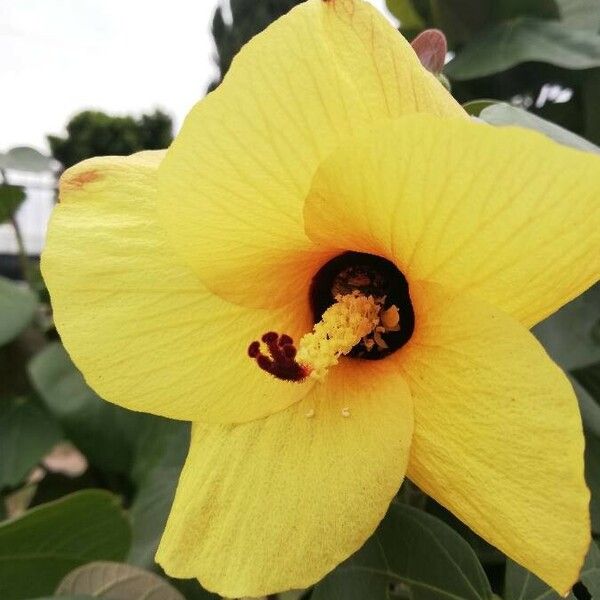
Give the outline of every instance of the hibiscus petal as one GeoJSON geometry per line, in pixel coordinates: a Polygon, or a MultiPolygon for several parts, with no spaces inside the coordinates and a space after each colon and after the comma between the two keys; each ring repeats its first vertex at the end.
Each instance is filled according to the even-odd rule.
{"type": "Polygon", "coordinates": [[[223,83],[191,111],[159,172],[160,195],[159,208],[168,226],[173,247],[211,289],[228,299],[252,306],[275,306],[289,302],[289,287],[302,290],[327,257],[313,256],[302,226],[302,205],[318,163],[338,144],[341,137],[370,123],[418,111],[447,115],[465,114],[432,75],[423,69],[407,41],[371,6],[361,0],[307,0],[249,42],[238,55],[223,83]]]}
{"type": "Polygon", "coordinates": [[[248,309],[233,305],[208,291],[191,271],[177,262],[158,222],[155,203],[156,170],[164,152],[149,152],[126,157],[99,158],[86,161],[64,173],[61,182],[60,202],[54,211],[42,260],[43,273],[51,295],[56,323],[66,348],[90,385],[105,399],[128,408],[181,419],[223,423],[248,421],[281,410],[304,396],[311,387],[307,384],[289,384],[268,376],[247,356],[247,344],[272,328],[299,336],[313,325],[305,297],[286,311],[248,309]]]}
{"type": "Polygon", "coordinates": [[[156,559],[170,575],[183,578],[197,577],[203,586],[226,597],[260,596],[292,588],[304,588],[314,583],[359,548],[373,532],[383,517],[404,476],[412,431],[412,410],[408,389],[393,361],[360,361],[345,359],[329,374],[326,384],[318,384],[303,401],[267,419],[236,426],[216,426],[194,425],[190,452],[180,480],[174,504],[156,559]]]}
{"type": "Polygon", "coordinates": [[[326,249],[332,246],[384,255],[397,264],[409,280],[430,280],[472,293],[510,313],[530,327],[591,286],[600,277],[600,157],[560,146],[539,134],[516,128],[498,128],[456,119],[442,119],[425,115],[412,115],[341,145],[320,168],[305,206],[306,232],[326,249]]]}
{"type": "Polygon", "coordinates": [[[408,475],[421,489],[445,506],[482,537],[565,595],[576,581],[590,542],[589,495],[584,479],[582,425],[574,392],[567,379],[529,332],[513,318],[469,296],[453,297],[437,284],[411,286],[417,324],[413,338],[401,352],[400,363],[414,399],[415,427],[408,475]]]}

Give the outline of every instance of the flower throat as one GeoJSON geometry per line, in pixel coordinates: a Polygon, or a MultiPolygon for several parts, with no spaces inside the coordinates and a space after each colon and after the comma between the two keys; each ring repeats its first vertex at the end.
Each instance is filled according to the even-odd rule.
{"type": "Polygon", "coordinates": [[[272,332],[265,333],[259,341],[252,342],[248,349],[249,356],[256,361],[261,369],[280,379],[290,381],[302,381],[309,377],[322,381],[329,369],[336,364],[341,355],[368,360],[378,360],[384,358],[404,345],[410,338],[414,329],[414,315],[406,279],[393,263],[377,256],[361,253],[347,252],[326,263],[315,275],[310,286],[309,297],[315,324],[313,331],[303,336],[297,348],[289,335],[272,332]]]}

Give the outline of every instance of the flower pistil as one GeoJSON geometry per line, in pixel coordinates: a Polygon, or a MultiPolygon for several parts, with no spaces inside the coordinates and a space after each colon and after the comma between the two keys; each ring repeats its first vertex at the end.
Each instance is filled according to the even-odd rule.
{"type": "Polygon", "coordinates": [[[349,354],[354,348],[360,345],[369,352],[388,348],[381,335],[388,331],[399,331],[399,312],[395,304],[384,310],[385,298],[362,294],[359,290],[354,290],[350,293],[336,295],[335,302],[323,314],[320,321],[314,325],[313,331],[305,334],[301,339],[297,350],[292,339],[289,335],[269,332],[262,336],[261,341],[266,347],[268,354],[263,352],[259,341],[252,342],[248,349],[249,356],[255,360],[260,368],[279,379],[298,382],[310,377],[318,381],[323,381],[329,369],[337,364],[340,356],[349,354]]]}

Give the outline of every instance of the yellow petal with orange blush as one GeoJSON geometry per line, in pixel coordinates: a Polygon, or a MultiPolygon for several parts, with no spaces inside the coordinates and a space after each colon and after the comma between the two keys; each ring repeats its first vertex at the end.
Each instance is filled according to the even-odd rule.
{"type": "Polygon", "coordinates": [[[436,284],[412,284],[411,295],[415,310],[416,329],[409,344],[399,352],[399,364],[409,385],[414,402],[415,426],[408,476],[424,491],[450,510],[474,531],[564,595],[576,582],[590,542],[589,494],[584,478],[584,441],[577,401],[569,381],[530,333],[512,317],[469,296],[451,294],[436,284]]]}
{"type": "Polygon", "coordinates": [[[495,128],[479,123],[414,114],[345,142],[320,167],[305,205],[306,232],[325,251],[335,252],[335,248],[381,254],[396,264],[409,280],[430,280],[472,294],[513,315],[529,327],[584,291],[600,278],[600,157],[561,146],[537,133],[515,128],[495,128]]]}
{"type": "Polygon", "coordinates": [[[209,288],[226,298],[248,306],[271,307],[289,303],[289,289],[306,289],[314,272],[331,256],[316,252],[304,233],[301,209],[317,166],[345,136],[378,122],[419,111],[448,116],[467,115],[435,78],[423,68],[407,41],[370,5],[362,0],[309,0],[299,5],[249,42],[236,57],[222,84],[191,111],[161,167],[159,209],[168,229],[173,248],[209,288]]]}
{"type": "Polygon", "coordinates": [[[395,361],[357,361],[344,358],[330,373],[325,383],[316,385],[306,398],[290,408],[262,420],[236,426],[210,426],[194,423],[190,450],[156,559],[170,576],[198,579],[205,588],[230,598],[263,596],[284,590],[309,587],[363,545],[381,521],[404,478],[413,426],[411,399],[395,361]]]}
{"type": "Polygon", "coordinates": [[[248,343],[273,327],[298,337],[313,327],[306,297],[294,293],[289,310],[245,309],[214,296],[188,267],[180,263],[173,255],[157,219],[155,193],[156,170],[164,152],[146,152],[127,157],[109,157],[88,160],[65,172],[61,180],[60,201],[52,216],[42,260],[43,274],[51,296],[55,321],[66,348],[92,388],[106,400],[125,407],[179,419],[221,423],[244,422],[279,411],[305,396],[311,384],[290,384],[265,375],[247,356],[248,343]]]}

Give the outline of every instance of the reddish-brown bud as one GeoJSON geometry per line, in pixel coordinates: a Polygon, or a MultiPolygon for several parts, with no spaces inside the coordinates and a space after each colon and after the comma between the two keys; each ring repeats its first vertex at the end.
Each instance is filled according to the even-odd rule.
{"type": "Polygon", "coordinates": [[[445,63],[447,52],[447,43],[446,38],[443,32],[437,29],[428,29],[419,34],[412,42],[411,45],[418,57],[422,65],[429,71],[438,76],[443,70],[445,63]]]}

